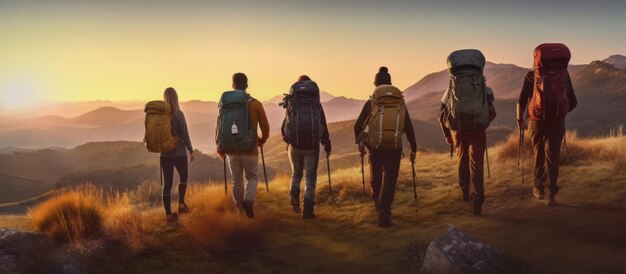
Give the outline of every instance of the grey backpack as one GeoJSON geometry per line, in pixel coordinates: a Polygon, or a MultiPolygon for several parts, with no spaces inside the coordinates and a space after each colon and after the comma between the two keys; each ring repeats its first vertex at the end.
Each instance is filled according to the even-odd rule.
{"type": "Polygon", "coordinates": [[[461,50],[451,53],[447,60],[448,69],[450,76],[449,88],[445,100],[446,109],[445,116],[445,124],[450,130],[457,131],[464,131],[485,130],[489,125],[491,120],[489,116],[488,92],[483,71],[485,64],[485,57],[480,51],[469,49],[467,50],[461,50]]]}

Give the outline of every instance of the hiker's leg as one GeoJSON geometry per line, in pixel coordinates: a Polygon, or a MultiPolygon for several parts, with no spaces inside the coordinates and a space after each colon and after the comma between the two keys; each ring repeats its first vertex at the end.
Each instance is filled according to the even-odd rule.
{"type": "Polygon", "coordinates": [[[560,150],[564,134],[565,134],[564,121],[562,122],[557,122],[553,128],[552,128],[547,137],[546,154],[546,160],[548,183],[548,187],[551,193],[555,195],[558,193],[559,187],[557,183],[558,179],[560,164],[560,150]]]}
{"type": "Polygon", "coordinates": [[[384,159],[382,159],[381,152],[371,149],[369,155],[370,166],[371,180],[370,187],[371,185],[371,195],[375,203],[377,203],[380,197],[381,183],[382,185],[383,167],[384,159]]]}
{"type": "Polygon", "coordinates": [[[380,203],[381,207],[381,212],[387,213],[391,212],[391,206],[394,199],[395,191],[399,170],[402,152],[400,151],[389,151],[384,153],[384,179],[383,186],[380,203]]]}
{"type": "Polygon", "coordinates": [[[174,165],[172,157],[160,157],[160,163],[162,168],[163,176],[163,180],[162,199],[165,211],[167,215],[171,215],[171,189],[173,185],[173,179],[174,165]]]}
{"type": "Polygon", "coordinates": [[[456,152],[457,163],[458,167],[458,178],[459,186],[462,192],[464,197],[469,195],[470,172],[469,167],[469,143],[466,139],[465,133],[457,132],[453,132],[452,136],[456,152]]]}
{"type": "Polygon", "coordinates": [[[300,191],[300,184],[303,176],[304,162],[304,156],[301,150],[294,148],[290,146],[288,153],[292,169],[291,183],[290,188],[290,194],[289,192],[290,199],[299,199],[300,191]]]}
{"type": "Polygon", "coordinates": [[[233,182],[233,199],[237,208],[241,209],[244,196],[243,175],[243,166],[241,158],[241,155],[227,155],[228,164],[229,166],[233,182]]]}
{"type": "Polygon", "coordinates": [[[243,200],[248,202],[251,206],[254,202],[257,190],[258,180],[258,155],[242,155],[243,166],[245,173],[245,190],[243,200]]]}
{"type": "Polygon", "coordinates": [[[304,155],[303,159],[304,161],[305,183],[305,187],[304,202],[305,208],[308,206],[313,206],[315,202],[315,192],[316,188],[317,172],[319,160],[319,153],[317,149],[312,149],[303,151],[304,155]]]}
{"type": "Polygon", "coordinates": [[[186,203],[185,202],[185,195],[187,187],[188,177],[188,167],[187,156],[183,156],[181,157],[175,157],[174,164],[177,171],[180,179],[178,187],[179,189],[179,198],[178,202],[182,204],[186,203]]]}
{"type": "Polygon", "coordinates": [[[481,204],[485,201],[484,190],[484,164],[486,144],[486,131],[481,131],[479,132],[471,132],[469,137],[470,145],[469,151],[470,175],[471,180],[470,185],[470,196],[477,204],[481,204]]]}
{"type": "Polygon", "coordinates": [[[545,169],[545,152],[544,147],[545,143],[544,134],[542,129],[538,121],[529,121],[529,132],[533,148],[534,156],[534,187],[543,193],[545,186],[545,180],[547,175],[545,169]]]}

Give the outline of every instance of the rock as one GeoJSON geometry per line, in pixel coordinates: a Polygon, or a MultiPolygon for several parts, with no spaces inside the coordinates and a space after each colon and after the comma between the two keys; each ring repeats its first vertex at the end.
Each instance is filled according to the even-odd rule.
{"type": "Polygon", "coordinates": [[[0,273],[22,273],[26,271],[29,265],[34,265],[35,263],[31,257],[32,254],[37,252],[47,241],[44,234],[29,232],[17,231],[4,229],[0,229],[0,273]]]}
{"type": "Polygon", "coordinates": [[[469,274],[480,273],[523,273],[523,268],[494,248],[471,237],[461,230],[450,224],[447,233],[443,235],[429,244],[426,251],[420,272],[424,274],[433,273],[469,274]]]}
{"type": "Polygon", "coordinates": [[[0,255],[0,273],[12,274],[15,273],[22,273],[24,270],[20,265],[15,255],[0,255]]]}
{"type": "Polygon", "coordinates": [[[87,267],[77,259],[77,256],[67,248],[67,245],[63,246],[47,239],[45,235],[40,233],[0,229],[0,273],[74,273],[78,274],[83,273],[88,273],[87,267]]]}

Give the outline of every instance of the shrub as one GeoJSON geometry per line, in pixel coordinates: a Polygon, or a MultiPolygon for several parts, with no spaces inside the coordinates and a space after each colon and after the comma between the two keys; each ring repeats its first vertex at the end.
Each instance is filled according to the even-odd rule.
{"type": "Polygon", "coordinates": [[[223,189],[219,186],[191,186],[188,191],[189,196],[186,203],[191,207],[191,212],[181,217],[180,221],[184,231],[192,238],[193,242],[198,244],[198,246],[213,254],[223,254],[233,251],[241,250],[241,248],[253,246],[258,242],[263,234],[270,228],[274,221],[271,217],[271,213],[264,209],[263,211],[257,210],[254,219],[250,219],[239,213],[234,206],[230,194],[228,197],[224,195],[223,189]]]}
{"type": "Polygon", "coordinates": [[[49,237],[62,242],[70,242],[76,244],[81,244],[84,240],[96,238],[101,235],[102,231],[103,216],[104,206],[100,197],[102,197],[102,191],[89,186],[88,188],[78,189],[63,192],[31,209],[28,214],[31,218],[36,229],[48,235],[49,237]]]}
{"type": "Polygon", "coordinates": [[[107,215],[104,224],[104,230],[106,235],[125,245],[134,253],[138,253],[144,250],[146,241],[146,232],[144,219],[142,214],[130,203],[129,195],[116,193],[111,195],[107,201],[107,215]]]}
{"type": "MultiPolygon", "coordinates": [[[[609,136],[598,138],[580,139],[575,131],[568,131],[565,136],[567,145],[563,144],[561,147],[561,164],[575,164],[586,160],[597,161],[608,161],[616,164],[616,167],[621,168],[626,162],[626,137],[623,135],[621,127],[609,136]]],[[[513,134],[502,143],[496,146],[493,150],[497,160],[504,160],[504,161],[517,159],[518,153],[519,135],[513,134]]],[[[533,150],[530,137],[526,132],[524,143],[524,160],[532,159],[533,155],[533,150]]]]}

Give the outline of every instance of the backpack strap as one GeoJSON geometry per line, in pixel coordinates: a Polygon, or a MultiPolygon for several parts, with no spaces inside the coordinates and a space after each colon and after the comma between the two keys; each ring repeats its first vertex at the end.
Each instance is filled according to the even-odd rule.
{"type": "Polygon", "coordinates": [[[399,133],[400,119],[401,118],[400,115],[401,113],[400,106],[398,106],[397,109],[396,125],[395,132],[394,145],[397,146],[397,141],[399,133]]]}
{"type": "Polygon", "coordinates": [[[380,111],[380,117],[379,121],[380,129],[378,134],[379,136],[378,140],[379,140],[376,148],[379,148],[382,142],[383,137],[383,133],[384,115],[384,110],[385,106],[381,106],[380,111]]]}

